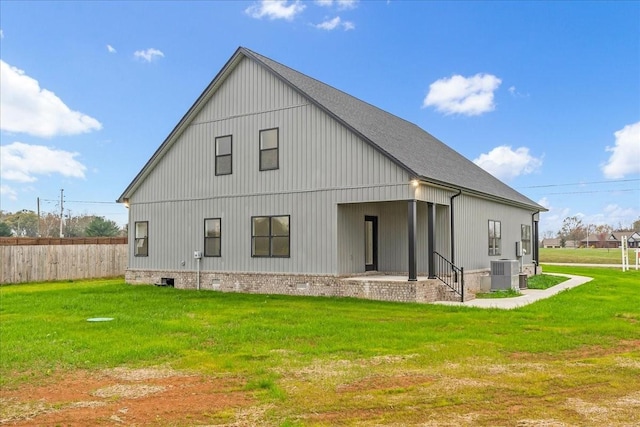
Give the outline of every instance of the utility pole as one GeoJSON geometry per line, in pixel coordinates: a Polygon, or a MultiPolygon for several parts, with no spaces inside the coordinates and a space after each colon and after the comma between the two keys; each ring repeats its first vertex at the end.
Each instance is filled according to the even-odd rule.
{"type": "Polygon", "coordinates": [[[41,198],[37,197],[37,212],[38,220],[37,233],[37,237],[41,237],[40,220],[40,199],[41,198]]]}
{"type": "Polygon", "coordinates": [[[64,209],[63,204],[63,195],[64,189],[61,189],[60,192],[60,234],[59,232],[60,238],[63,238],[64,237],[63,232],[63,213],[64,209]]]}

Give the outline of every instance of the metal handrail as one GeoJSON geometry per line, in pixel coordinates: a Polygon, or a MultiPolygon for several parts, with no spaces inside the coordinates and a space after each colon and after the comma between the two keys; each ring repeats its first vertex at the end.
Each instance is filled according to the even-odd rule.
{"type": "Polygon", "coordinates": [[[447,259],[437,252],[434,251],[436,262],[436,277],[461,297],[461,301],[464,301],[464,268],[458,267],[456,266],[447,259]]]}

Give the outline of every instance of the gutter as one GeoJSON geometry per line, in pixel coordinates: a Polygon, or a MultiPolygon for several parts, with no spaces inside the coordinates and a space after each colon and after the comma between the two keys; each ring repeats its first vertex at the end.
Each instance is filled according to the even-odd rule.
{"type": "Polygon", "coordinates": [[[450,255],[452,264],[455,265],[455,247],[454,212],[454,208],[453,199],[461,195],[462,193],[462,189],[458,189],[458,193],[450,197],[450,242],[451,253],[450,255]]]}
{"type": "Polygon", "coordinates": [[[534,221],[534,216],[539,215],[540,211],[532,213],[532,217],[533,233],[532,240],[535,244],[532,249],[533,254],[532,255],[534,267],[534,275],[538,275],[539,253],[539,238],[538,221],[534,221]]]}

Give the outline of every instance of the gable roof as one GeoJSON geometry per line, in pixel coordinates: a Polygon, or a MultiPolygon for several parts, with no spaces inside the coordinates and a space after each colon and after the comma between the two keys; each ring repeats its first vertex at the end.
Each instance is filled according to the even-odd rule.
{"type": "Polygon", "coordinates": [[[178,137],[242,58],[248,58],[256,62],[329,115],[383,153],[414,177],[426,182],[477,195],[501,200],[505,202],[521,205],[540,211],[548,210],[502,182],[416,125],[365,102],[335,88],[241,46],[234,54],[136,177],[117,201],[122,202],[129,196],[170,146],[178,137]]]}
{"type": "Polygon", "coordinates": [[[640,233],[633,231],[621,231],[623,232],[617,231],[618,232],[615,231],[610,233],[609,240],[617,241],[621,242],[624,235],[625,236],[626,236],[628,241],[633,241],[640,240],[640,233]]]}

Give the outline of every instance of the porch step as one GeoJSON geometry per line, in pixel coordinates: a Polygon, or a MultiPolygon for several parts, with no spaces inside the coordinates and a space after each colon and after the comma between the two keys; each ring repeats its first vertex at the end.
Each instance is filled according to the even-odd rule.
{"type": "MultiPolygon", "coordinates": [[[[444,284],[440,284],[441,290],[439,294],[441,298],[440,300],[443,301],[460,302],[461,296],[444,284]]],[[[465,289],[464,302],[470,301],[476,299],[476,294],[465,289]]]]}

